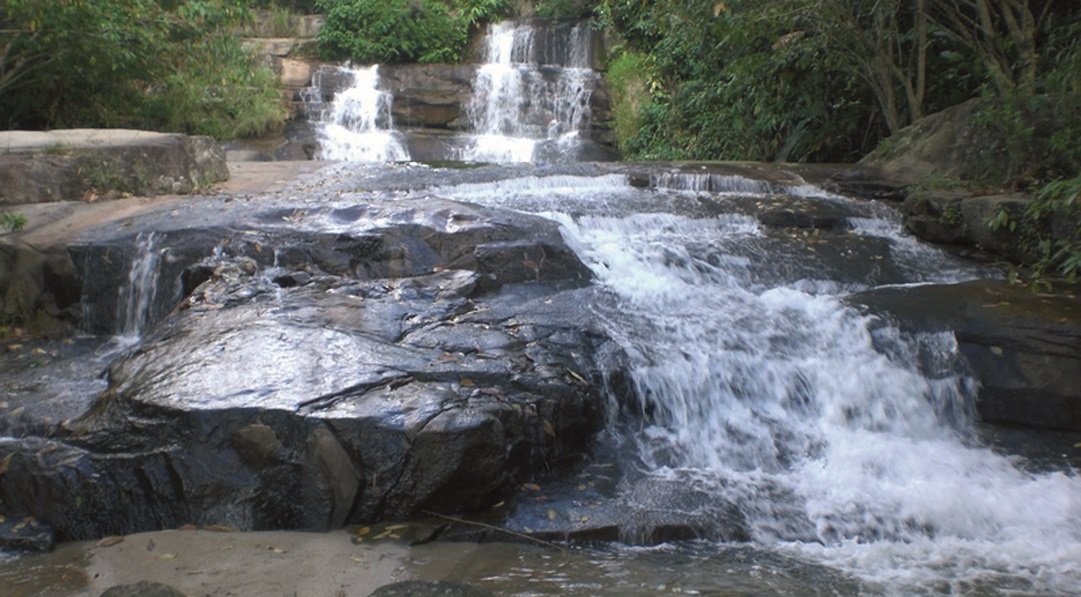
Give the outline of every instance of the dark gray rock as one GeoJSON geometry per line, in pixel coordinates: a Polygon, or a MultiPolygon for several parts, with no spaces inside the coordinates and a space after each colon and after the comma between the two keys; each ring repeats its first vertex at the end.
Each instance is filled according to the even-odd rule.
{"type": "Polygon", "coordinates": [[[52,549],[54,541],[54,533],[53,529],[39,522],[32,517],[13,516],[9,513],[3,515],[0,524],[0,550],[39,552],[46,552],[52,549]]]}
{"type": "Polygon", "coordinates": [[[448,581],[403,581],[380,587],[371,593],[369,597],[494,597],[495,594],[488,590],[467,584],[448,581]]]}
{"type": "Polygon", "coordinates": [[[130,584],[113,586],[105,590],[100,597],[186,597],[186,594],[178,590],[171,586],[161,583],[149,581],[141,581],[139,582],[130,584]]]}
{"type": "MultiPolygon", "coordinates": [[[[6,510],[31,513],[67,540],[195,524],[223,524],[240,529],[300,528],[323,529],[376,520],[409,518],[425,511],[456,512],[486,507],[520,479],[582,457],[601,421],[600,380],[606,375],[593,356],[607,341],[589,321],[589,271],[563,243],[554,223],[537,217],[426,197],[366,204],[326,204],[312,207],[230,206],[219,228],[186,228],[184,222],[206,220],[204,215],[171,220],[168,213],[93,232],[71,251],[79,266],[91,329],[107,333],[117,330],[119,289],[126,281],[142,226],[158,228],[152,250],[159,258],[149,335],[107,368],[108,387],[85,414],[44,435],[0,441],[0,460],[10,464],[0,483],[0,501],[6,510]]],[[[210,199],[198,209],[217,210],[210,199]]]]}
{"type": "Polygon", "coordinates": [[[996,280],[959,284],[877,289],[852,296],[849,301],[890,319],[909,331],[954,331],[961,353],[980,385],[977,410],[985,422],[1049,429],[1081,430],[1081,302],[1075,288],[1050,295],[1041,295],[996,280]]]}

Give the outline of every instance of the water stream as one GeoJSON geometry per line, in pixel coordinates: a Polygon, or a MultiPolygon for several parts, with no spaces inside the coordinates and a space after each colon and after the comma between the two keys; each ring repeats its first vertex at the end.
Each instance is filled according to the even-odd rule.
{"type": "Polygon", "coordinates": [[[591,68],[590,46],[591,33],[586,22],[569,27],[538,30],[531,23],[507,21],[490,26],[485,38],[485,63],[479,66],[474,82],[474,94],[468,109],[473,134],[459,157],[471,161],[502,162],[556,162],[573,160],[581,139],[586,137],[590,123],[589,97],[599,77],[591,68]]]}
{"type": "Polygon", "coordinates": [[[159,236],[153,232],[138,233],[135,241],[130,270],[126,283],[119,287],[117,305],[118,336],[133,342],[143,335],[151,318],[158,286],[157,280],[160,270],[159,236]]]}
{"type": "MultiPolygon", "coordinates": [[[[621,173],[620,167],[566,166],[556,172],[522,166],[453,171],[408,164],[390,167],[357,166],[357,182],[380,200],[434,196],[540,214],[559,222],[566,241],[593,272],[597,291],[591,310],[628,356],[627,391],[611,390],[608,429],[601,435],[598,457],[617,459],[614,502],[622,509],[665,514],[693,526],[701,540],[644,547],[618,545],[560,555],[527,547],[435,545],[412,549],[413,574],[472,581],[507,594],[624,595],[762,593],[872,593],[1081,594],[1081,479],[1072,471],[1037,469],[1019,458],[1001,455],[981,442],[972,407],[977,392],[951,333],[908,334],[847,304],[851,293],[882,287],[955,282],[997,275],[906,236],[893,210],[828,193],[795,177],[768,182],[735,176],[655,170],[646,185],[621,173]],[[844,214],[842,224],[825,232],[765,227],[757,215],[779,195],[844,214]]],[[[123,335],[139,336],[146,327],[163,258],[159,233],[138,234],[128,282],[117,291],[123,335]]],[[[621,530],[626,544],[647,543],[648,529],[629,526],[621,530]]],[[[355,207],[365,195],[328,194],[355,207]]],[[[327,221],[326,231],[350,224],[327,221]]],[[[278,271],[277,252],[268,275],[278,271]]]]}
{"type": "Polygon", "coordinates": [[[364,68],[346,69],[353,79],[351,87],[338,92],[329,108],[323,110],[319,123],[320,159],[365,162],[403,161],[411,158],[400,134],[394,128],[391,107],[393,99],[392,95],[379,89],[379,65],[373,65],[364,68]]]}
{"type": "MultiPolygon", "coordinates": [[[[1033,472],[979,444],[972,432],[975,383],[965,375],[952,334],[905,335],[844,304],[846,294],[880,284],[850,279],[836,264],[823,263],[803,240],[798,246],[736,209],[706,216],[693,210],[705,193],[713,200],[752,201],[768,196],[762,182],[673,176],[654,178],[654,190],[634,190],[617,176],[533,178],[439,189],[446,196],[547,214],[562,223],[565,237],[593,271],[605,294],[594,308],[629,355],[636,403],[613,403],[610,437],[626,457],[624,491],[634,493],[644,479],[711,497],[698,503],[671,505],[700,521],[716,520],[715,536],[722,537],[733,505],[753,546],[839,569],[886,591],[999,590],[1070,592],[1081,588],[1081,479],[1061,472],[1033,472]]],[[[896,263],[894,284],[956,281],[988,275],[902,235],[898,221],[872,215],[850,218],[848,235],[856,242],[879,242],[883,260],[896,263]]],[[[816,201],[844,204],[846,199],[799,185],[801,195],[816,201]]]]}

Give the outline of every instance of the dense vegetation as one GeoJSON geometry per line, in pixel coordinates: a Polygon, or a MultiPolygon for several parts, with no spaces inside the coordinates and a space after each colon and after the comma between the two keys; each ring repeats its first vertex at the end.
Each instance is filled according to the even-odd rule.
{"type": "MultiPolygon", "coordinates": [[[[1049,217],[1078,218],[1081,184],[1081,3],[1074,0],[569,0],[227,0],[0,0],[0,127],[122,126],[204,133],[222,137],[256,134],[278,125],[283,115],[270,71],[256,67],[233,33],[254,8],[323,13],[327,19],[318,39],[323,58],[361,62],[453,62],[462,60],[471,31],[526,5],[539,17],[590,18],[614,41],[607,74],[613,99],[614,128],[625,156],[636,159],[717,159],[851,161],[860,158],[895,132],[923,116],[979,96],[987,99],[981,118],[1004,139],[1011,158],[1007,166],[990,165],[984,178],[965,183],[1029,188],[1038,199],[1023,219],[998,217],[993,224],[1019,230],[1042,230],[1049,217]]],[[[1026,240],[1039,267],[1075,275],[1081,271],[1081,226],[1050,239],[1039,235],[1026,240]]]]}
{"type": "Polygon", "coordinates": [[[1037,199],[1019,221],[1002,215],[992,224],[1017,230],[1037,269],[1076,277],[1081,271],[1081,112],[1081,3],[1069,0],[599,0],[595,10],[598,23],[623,39],[611,58],[608,75],[614,102],[615,128],[625,155],[632,158],[848,161],[859,158],[898,130],[923,116],[977,97],[989,98],[980,119],[1007,144],[1009,163],[991,165],[982,179],[963,181],[968,184],[1032,188],[1037,199]],[[1055,237],[1044,234],[1051,216],[1068,224],[1055,237]]]}
{"type": "Polygon", "coordinates": [[[272,71],[255,66],[254,58],[242,49],[233,30],[250,15],[245,0],[0,0],[0,125],[6,128],[117,127],[157,129],[213,135],[222,138],[259,134],[280,124],[285,115],[272,71]]]}
{"type": "Polygon", "coordinates": [[[511,9],[508,0],[316,0],[316,7],[326,14],[326,22],[319,35],[321,53],[325,59],[345,59],[364,64],[394,62],[459,62],[468,42],[470,30],[476,25],[506,14],[511,9]]]}

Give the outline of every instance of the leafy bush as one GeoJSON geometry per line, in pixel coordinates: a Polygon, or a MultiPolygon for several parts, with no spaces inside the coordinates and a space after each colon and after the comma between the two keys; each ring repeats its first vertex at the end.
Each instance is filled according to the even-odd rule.
{"type": "Polygon", "coordinates": [[[238,38],[231,36],[213,36],[194,41],[177,65],[177,70],[167,76],[151,94],[142,111],[145,126],[227,139],[232,138],[259,136],[276,129],[284,123],[285,111],[282,106],[277,77],[267,68],[256,68],[249,53],[241,47],[238,38]],[[204,67],[209,64],[217,65],[213,70],[204,67]]]}
{"type": "Polygon", "coordinates": [[[189,0],[185,2],[161,2],[157,0],[116,0],[98,2],[61,0],[0,0],[0,126],[24,128],[95,127],[134,127],[208,133],[226,137],[257,132],[279,125],[285,115],[272,73],[255,65],[254,57],[240,50],[230,29],[249,17],[244,0],[189,0]]]}
{"type": "Polygon", "coordinates": [[[589,17],[595,9],[597,4],[596,0],[539,0],[535,5],[534,11],[537,16],[545,18],[565,19],[589,17]]]}
{"type": "MultiPolygon", "coordinates": [[[[637,135],[628,139],[625,131],[617,131],[628,156],[640,158],[799,160],[851,160],[872,147],[883,127],[875,118],[874,103],[858,84],[858,76],[841,68],[825,49],[826,38],[805,32],[784,2],[763,3],[744,0],[717,2],[710,0],[657,0],[650,2],[607,0],[597,10],[600,25],[620,31],[633,51],[647,56],[655,71],[650,89],[651,102],[644,102],[637,135]]],[[[621,94],[616,77],[612,94],[621,94]]]]}
{"type": "Polygon", "coordinates": [[[507,12],[509,5],[506,0],[459,0],[449,3],[436,0],[317,0],[317,7],[326,13],[326,22],[319,34],[320,51],[324,58],[330,60],[347,59],[362,64],[397,62],[458,62],[468,41],[469,30],[472,26],[495,18],[507,12]]]}

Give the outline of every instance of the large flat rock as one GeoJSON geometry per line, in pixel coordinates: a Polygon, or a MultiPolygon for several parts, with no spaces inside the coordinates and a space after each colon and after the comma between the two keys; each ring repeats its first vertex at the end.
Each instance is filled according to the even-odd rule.
{"type": "Polygon", "coordinates": [[[122,195],[152,195],[193,192],[229,178],[224,151],[216,141],[208,137],[118,129],[73,129],[46,132],[30,131],[0,131],[0,206],[69,200],[94,200],[122,195]]]}

